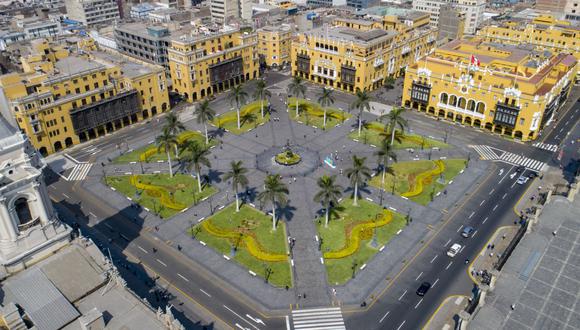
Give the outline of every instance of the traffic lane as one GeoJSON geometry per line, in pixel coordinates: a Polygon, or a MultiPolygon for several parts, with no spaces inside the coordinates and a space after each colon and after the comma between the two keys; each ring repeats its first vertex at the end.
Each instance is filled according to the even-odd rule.
{"type": "MultiPolygon", "coordinates": [[[[100,232],[104,237],[113,238],[111,242],[126,254],[138,259],[151,270],[158,274],[197,303],[209,310],[233,327],[238,323],[250,323],[259,319],[258,313],[245,305],[240,304],[239,300],[229,295],[233,290],[226,294],[224,290],[227,286],[219,286],[214,276],[208,272],[202,275],[203,268],[198,265],[192,266],[184,263],[186,257],[179,255],[164,243],[155,238],[149,238],[144,235],[139,236],[135,231],[140,228],[127,218],[119,214],[110,215],[105,212],[102,207],[94,207],[84,198],[83,203],[83,214],[78,214],[78,209],[69,208],[70,212],[75,212],[80,216],[92,217],[98,219],[109,219],[106,223],[100,223],[92,227],[100,232]],[[114,227],[108,223],[115,223],[114,227]],[[196,272],[191,270],[197,268],[196,272]]],[[[68,197],[68,203],[77,203],[74,199],[70,198],[71,193],[63,185],[58,189],[54,189],[52,196],[57,202],[68,197]]],[[[279,318],[261,320],[266,326],[283,325],[284,321],[279,318]]],[[[86,225],[79,221],[80,225],[86,229],[86,225]]],[[[255,327],[265,327],[259,323],[255,327]]]]}
{"type": "MultiPolygon", "coordinates": [[[[491,202],[497,202],[497,207],[483,208],[472,217],[466,224],[477,228],[474,236],[467,238],[461,236],[461,230],[457,230],[455,235],[451,237],[452,242],[456,242],[462,246],[459,253],[454,257],[447,257],[445,248],[439,250],[437,255],[441,256],[433,267],[419,280],[414,283],[418,287],[424,280],[434,285],[424,298],[416,295],[410,295],[407,302],[400,305],[397,309],[393,310],[393,315],[398,315],[392,321],[403,325],[407,329],[417,328],[423,325],[445,297],[455,294],[460,294],[470,296],[473,288],[473,283],[467,274],[468,266],[486,245],[490,238],[500,226],[512,224],[519,219],[512,211],[517,199],[510,198],[502,199],[503,193],[509,193],[520,197],[525,191],[529,184],[521,185],[512,185],[509,181],[499,189],[495,195],[499,197],[491,202]]],[[[405,290],[411,291],[412,287],[405,290]]]]}
{"type": "Polygon", "coordinates": [[[580,115],[580,100],[578,100],[573,107],[564,114],[563,114],[561,119],[558,119],[555,125],[551,130],[546,137],[543,142],[549,144],[554,144],[559,145],[565,138],[568,131],[574,126],[580,115]]]}
{"type": "MultiPolygon", "coordinates": [[[[473,247],[467,246],[463,241],[460,232],[465,223],[473,225],[482,222],[493,228],[495,220],[490,221],[489,216],[481,217],[481,215],[486,213],[487,208],[481,208],[482,212],[476,208],[483,206],[478,197],[496,193],[498,199],[503,199],[505,189],[510,190],[513,185],[513,180],[509,179],[514,167],[502,171],[502,175],[495,180],[491,179],[478,191],[478,195],[470,199],[454,217],[458,219],[466,219],[471,222],[459,221],[454,221],[446,226],[430,244],[430,248],[422,253],[405,271],[402,277],[397,280],[397,286],[388,294],[380,299],[380,308],[371,310],[372,315],[365,314],[364,319],[368,321],[373,319],[385,321],[391,315],[404,315],[403,311],[395,309],[400,304],[404,310],[420,309],[424,301],[414,298],[415,291],[423,281],[427,280],[434,285],[435,292],[439,292],[442,281],[446,281],[447,277],[442,275],[450,274],[461,267],[466,269],[467,265],[459,261],[458,257],[448,260],[446,252],[450,245],[456,242],[461,242],[464,246],[460,254],[469,256],[478,247],[474,248],[475,244],[469,244],[473,247]],[[392,302],[397,302],[397,305],[392,305],[392,302]],[[473,213],[472,209],[478,211],[473,213]]],[[[474,240],[481,240],[487,242],[487,231],[475,232],[474,240]]],[[[357,316],[348,322],[353,325],[365,321],[357,316]]],[[[471,288],[468,286],[462,289],[468,292],[471,288]]],[[[499,207],[491,212],[499,211],[504,209],[499,207]]],[[[431,290],[429,295],[433,297],[431,290]]],[[[401,323],[406,320],[402,318],[401,323]]]]}

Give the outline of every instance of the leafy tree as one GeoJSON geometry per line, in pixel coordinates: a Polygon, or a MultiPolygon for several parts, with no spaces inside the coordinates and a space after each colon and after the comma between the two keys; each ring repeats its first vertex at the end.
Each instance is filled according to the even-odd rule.
{"type": "Polygon", "coordinates": [[[262,118],[264,118],[264,103],[265,99],[271,97],[271,93],[266,87],[266,83],[264,79],[259,79],[256,84],[255,90],[254,93],[254,97],[255,99],[260,101],[261,115],[262,118]]]}
{"type": "Polygon", "coordinates": [[[358,110],[358,136],[360,137],[362,126],[362,114],[364,110],[370,111],[370,97],[367,92],[366,90],[357,90],[356,94],[356,98],[350,106],[350,109],[353,109],[358,110]]]}
{"type": "Polygon", "coordinates": [[[207,127],[207,123],[212,121],[215,116],[215,111],[211,108],[208,100],[204,100],[202,103],[197,106],[194,110],[194,114],[196,117],[197,123],[204,125],[205,136],[206,140],[206,144],[209,144],[209,137],[207,127]]]}
{"type": "Polygon", "coordinates": [[[237,120],[237,127],[239,130],[241,125],[240,122],[240,113],[241,109],[240,109],[243,104],[245,104],[248,95],[247,93],[243,88],[243,83],[232,88],[228,97],[230,104],[236,104],[237,120]]]}
{"type": "Polygon", "coordinates": [[[209,168],[211,164],[208,158],[210,152],[208,148],[200,144],[194,140],[189,140],[181,147],[182,158],[187,165],[188,171],[193,167],[197,175],[198,183],[198,190],[201,194],[202,189],[201,180],[201,165],[205,165],[209,168]]]}
{"type": "Polygon", "coordinates": [[[387,122],[391,132],[391,139],[390,143],[393,144],[395,140],[395,134],[397,125],[402,133],[408,125],[408,123],[406,119],[401,116],[406,109],[402,107],[398,107],[400,108],[395,108],[390,111],[387,115],[382,116],[387,122]]]}
{"type": "Polygon", "coordinates": [[[257,197],[261,202],[266,203],[271,203],[272,209],[273,230],[276,230],[276,206],[285,204],[287,200],[288,189],[282,181],[281,175],[269,175],[265,178],[264,185],[264,191],[260,192],[257,197]]]}
{"type": "Polygon", "coordinates": [[[318,103],[323,107],[324,113],[323,120],[323,124],[324,130],[326,127],[327,109],[330,105],[334,104],[334,99],[333,92],[332,90],[325,87],[323,87],[321,91],[321,93],[318,99],[318,103]]]}
{"type": "Polygon", "coordinates": [[[241,123],[242,127],[245,123],[249,123],[256,122],[257,118],[256,114],[255,114],[251,112],[247,112],[241,115],[241,123]]]}
{"type": "Polygon", "coordinates": [[[332,205],[338,204],[338,200],[341,195],[342,187],[336,184],[336,176],[331,176],[324,175],[318,179],[317,184],[319,189],[318,193],[314,197],[314,201],[322,203],[322,204],[325,209],[325,227],[327,227],[329,222],[330,212],[332,205]]]}
{"type": "Polygon", "coordinates": [[[247,169],[243,167],[243,161],[233,161],[229,164],[231,168],[229,172],[225,173],[223,179],[227,181],[227,180],[232,179],[232,187],[235,193],[236,203],[236,212],[239,212],[240,208],[239,207],[239,193],[238,191],[239,187],[246,187],[248,184],[248,179],[245,174],[247,173],[247,169]]]}
{"type": "Polygon", "coordinates": [[[395,162],[397,162],[397,158],[396,154],[392,151],[392,145],[387,142],[387,140],[383,140],[380,145],[378,149],[375,153],[379,158],[379,162],[382,166],[382,173],[381,186],[384,190],[384,184],[386,172],[394,175],[394,172],[391,167],[387,166],[390,158],[395,162]]]}
{"type": "Polygon", "coordinates": [[[175,135],[168,130],[164,129],[161,135],[157,136],[155,142],[157,146],[157,153],[162,151],[166,153],[168,160],[169,167],[170,177],[173,177],[172,166],[170,151],[172,148],[176,147],[178,143],[175,135]]]}
{"type": "Polygon", "coordinates": [[[300,96],[304,97],[306,92],[306,87],[303,83],[303,79],[297,76],[293,76],[292,80],[288,86],[288,91],[295,97],[296,101],[295,107],[296,109],[296,117],[297,119],[299,115],[299,111],[298,100],[300,96]]]}
{"type": "Polygon", "coordinates": [[[369,168],[365,165],[366,157],[358,157],[355,155],[352,157],[353,163],[352,167],[346,170],[346,174],[349,179],[354,190],[354,198],[353,205],[357,207],[358,195],[358,187],[366,182],[371,176],[371,172],[369,168]]]}

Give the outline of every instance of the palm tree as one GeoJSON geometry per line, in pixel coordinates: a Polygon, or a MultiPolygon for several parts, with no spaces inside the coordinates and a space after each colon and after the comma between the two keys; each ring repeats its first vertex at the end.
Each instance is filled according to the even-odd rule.
{"type": "Polygon", "coordinates": [[[330,89],[325,88],[327,87],[323,87],[320,95],[318,99],[318,103],[323,107],[324,111],[323,126],[325,130],[326,126],[327,108],[327,107],[333,104],[334,104],[334,98],[332,94],[334,92],[330,89]]]}
{"type": "Polygon", "coordinates": [[[232,179],[232,186],[235,193],[236,203],[236,212],[239,212],[240,208],[239,207],[238,191],[239,187],[246,187],[248,184],[248,180],[246,176],[247,169],[243,167],[243,161],[232,161],[230,165],[232,170],[224,174],[223,179],[227,181],[227,180],[232,179]]]}
{"type": "Polygon", "coordinates": [[[386,173],[393,173],[393,169],[388,166],[389,159],[393,159],[394,162],[397,162],[397,158],[396,154],[392,151],[392,144],[388,144],[387,140],[382,140],[382,141],[378,149],[375,153],[379,158],[379,162],[382,166],[382,173],[381,186],[384,191],[384,185],[385,177],[386,173]]]}
{"type": "Polygon", "coordinates": [[[359,88],[356,93],[356,99],[350,106],[351,109],[355,109],[359,111],[358,114],[358,136],[360,137],[362,126],[362,114],[364,110],[370,111],[370,97],[365,89],[361,91],[359,88]]]}
{"type": "Polygon", "coordinates": [[[215,111],[211,108],[208,100],[204,100],[202,103],[195,107],[194,112],[198,124],[203,124],[205,133],[206,140],[206,144],[209,144],[209,139],[207,127],[207,123],[213,120],[215,116],[215,111]]]}
{"type": "Polygon", "coordinates": [[[178,142],[174,134],[169,131],[168,129],[164,129],[161,135],[157,136],[156,141],[157,148],[157,152],[164,151],[167,155],[169,167],[170,177],[173,177],[172,166],[170,152],[171,149],[177,146],[178,142]]]}
{"type": "Polygon", "coordinates": [[[189,171],[193,165],[195,171],[197,175],[198,183],[198,190],[200,194],[202,190],[201,179],[201,164],[211,168],[211,164],[208,158],[210,151],[206,146],[203,146],[194,140],[188,140],[181,148],[182,157],[187,165],[189,171]]]}
{"type": "Polygon", "coordinates": [[[241,123],[242,127],[245,123],[251,123],[256,121],[257,119],[257,115],[251,112],[247,112],[241,115],[241,123]]]}
{"type": "Polygon", "coordinates": [[[259,79],[256,84],[254,93],[254,97],[256,100],[260,100],[261,112],[261,117],[264,118],[264,108],[263,104],[265,99],[270,97],[271,96],[271,92],[266,88],[266,83],[264,79],[259,79]]]}
{"type": "Polygon", "coordinates": [[[395,140],[395,134],[397,125],[403,133],[405,129],[408,125],[407,120],[402,117],[402,113],[406,110],[402,107],[398,107],[400,108],[395,108],[390,111],[387,115],[381,116],[388,121],[388,125],[391,131],[391,144],[393,144],[395,140]]]}
{"type": "Polygon", "coordinates": [[[298,100],[300,95],[304,97],[306,92],[306,87],[303,83],[303,79],[297,76],[293,76],[292,80],[288,86],[288,91],[295,97],[296,101],[296,117],[298,117],[299,113],[298,100]]]}
{"type": "Polygon", "coordinates": [[[335,179],[337,178],[334,176],[330,176],[324,175],[318,179],[317,184],[320,190],[318,192],[314,197],[314,201],[322,203],[325,210],[325,227],[327,227],[329,222],[330,210],[331,206],[338,204],[338,199],[341,195],[342,187],[336,184],[335,179]]]}
{"type": "MultiPolygon", "coordinates": [[[[185,130],[185,127],[176,114],[172,112],[169,112],[166,117],[166,122],[163,128],[165,130],[177,137],[177,135],[181,132],[185,130]]],[[[177,148],[177,144],[175,144],[175,156],[177,157],[178,152],[177,148]]]]}
{"type": "Polygon", "coordinates": [[[233,87],[228,97],[230,104],[236,104],[237,118],[237,128],[240,129],[240,107],[246,102],[247,94],[243,89],[243,84],[240,84],[240,85],[233,87]]]}
{"type": "Polygon", "coordinates": [[[269,202],[272,204],[272,208],[273,230],[276,230],[276,205],[279,204],[281,205],[286,203],[286,196],[289,192],[287,187],[282,181],[281,176],[277,175],[269,175],[265,178],[264,185],[264,190],[258,194],[258,199],[263,203],[269,202]]]}
{"type": "Polygon", "coordinates": [[[353,205],[357,207],[358,195],[358,187],[371,177],[371,172],[369,168],[365,166],[366,157],[357,157],[355,154],[352,158],[353,162],[353,167],[346,170],[346,174],[349,179],[354,190],[354,198],[353,205]]]}

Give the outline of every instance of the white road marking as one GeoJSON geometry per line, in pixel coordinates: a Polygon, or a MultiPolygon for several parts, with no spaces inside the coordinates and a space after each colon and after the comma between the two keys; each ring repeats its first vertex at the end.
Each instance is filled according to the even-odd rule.
{"type": "Polygon", "coordinates": [[[232,313],[247,323],[255,329],[258,330],[260,329],[258,328],[251,323],[247,320],[241,316],[225,305],[222,306],[232,313]]]}
{"type": "Polygon", "coordinates": [[[167,265],[165,263],[158,259],[155,260],[164,266],[167,267],[167,265]]]}
{"type": "Polygon", "coordinates": [[[482,200],[482,202],[480,204],[481,207],[485,202],[485,200],[482,200]]]}
{"type": "Polygon", "coordinates": [[[485,223],[488,219],[488,217],[487,217],[483,220],[482,224],[486,224],[485,223]]]}
{"type": "Polygon", "coordinates": [[[422,275],[423,273],[422,271],[416,278],[415,280],[417,281],[422,275]]]}
{"type": "Polygon", "coordinates": [[[400,330],[406,322],[406,320],[404,320],[399,326],[397,329],[398,330],[400,330]]]}
{"type": "Polygon", "coordinates": [[[489,193],[490,196],[495,190],[496,189],[492,189],[489,193]]]}
{"type": "Polygon", "coordinates": [[[200,291],[209,297],[211,297],[211,295],[202,289],[199,289],[200,291]]]}
{"type": "Polygon", "coordinates": [[[449,239],[444,245],[445,248],[451,241],[451,239],[449,239]]]}
{"type": "Polygon", "coordinates": [[[502,196],[502,200],[503,198],[504,200],[507,195],[507,193],[506,193],[502,196]]]}
{"type": "Polygon", "coordinates": [[[474,211],[473,211],[468,218],[469,219],[471,219],[475,213],[474,211]]]}
{"type": "Polygon", "coordinates": [[[493,209],[494,212],[497,208],[499,206],[496,204],[493,209]]]}
{"type": "Polygon", "coordinates": [[[438,255],[435,255],[431,261],[429,262],[432,263],[437,259],[438,255]]]}
{"type": "Polygon", "coordinates": [[[143,252],[147,254],[149,253],[143,248],[141,246],[137,245],[138,248],[143,252]]]}
{"type": "Polygon", "coordinates": [[[93,218],[97,218],[97,216],[91,212],[89,212],[89,215],[95,217],[93,218]]]}
{"type": "Polygon", "coordinates": [[[70,197],[64,193],[61,194],[65,197],[65,198],[70,199],[70,197]]]}
{"type": "Polygon", "coordinates": [[[405,290],[403,294],[400,296],[398,300],[400,301],[405,295],[407,292],[407,290],[405,290]]]}
{"type": "Polygon", "coordinates": [[[477,230],[473,233],[472,238],[475,237],[478,231],[479,230],[477,230]]]}
{"type": "Polygon", "coordinates": [[[390,313],[390,311],[387,311],[379,321],[379,323],[383,323],[382,322],[390,313]]]}
{"type": "Polygon", "coordinates": [[[417,309],[419,305],[420,305],[423,300],[423,298],[421,298],[421,300],[415,305],[414,309],[417,309]]]}
{"type": "Polygon", "coordinates": [[[456,232],[459,232],[463,227],[463,225],[460,225],[460,226],[457,230],[456,232]]]}
{"type": "Polygon", "coordinates": [[[445,269],[445,270],[449,269],[450,265],[451,266],[453,262],[451,261],[447,266],[445,269]]]}
{"type": "Polygon", "coordinates": [[[433,284],[431,288],[432,288],[438,283],[439,279],[438,277],[433,284]]]}
{"type": "Polygon", "coordinates": [[[177,274],[178,276],[187,282],[189,282],[189,280],[185,277],[182,275],[178,273],[177,274]]]}
{"type": "Polygon", "coordinates": [[[286,324],[286,328],[287,330],[291,330],[290,325],[289,316],[287,315],[285,316],[286,324]]]}

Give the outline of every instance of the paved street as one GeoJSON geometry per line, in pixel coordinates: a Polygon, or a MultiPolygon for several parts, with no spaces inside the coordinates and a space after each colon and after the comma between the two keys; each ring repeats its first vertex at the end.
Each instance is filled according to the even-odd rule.
{"type": "MultiPolygon", "coordinates": [[[[413,133],[447,141],[458,147],[448,150],[434,151],[430,150],[398,151],[399,160],[470,157],[469,167],[447,187],[448,194],[438,196],[427,206],[422,206],[370,187],[362,190],[364,197],[411,216],[414,220],[352,280],[342,287],[327,283],[325,270],[320,261],[314,221],[321,207],[312,201],[317,189],[315,180],[323,174],[336,174],[350,166],[351,154],[367,156],[369,168],[376,164],[374,148],[350,140],[346,136],[356,125],[354,118],[327,132],[290,120],[285,108],[287,76],[276,73],[267,78],[271,84],[273,117],[279,118],[238,137],[212,129],[211,133],[222,142],[212,150],[210,171],[203,169],[219,192],[209,199],[167,220],[162,220],[145,210],[131,207],[132,202],[102,184],[102,175],[167,172],[167,162],[119,165],[110,163],[118,154],[150,144],[159,133],[165,119],[161,117],[67,151],[68,169],[54,178],[49,190],[66,221],[79,223],[83,231],[132,260],[132,265],[157,274],[170,290],[181,297],[183,316],[197,323],[193,327],[211,324],[217,328],[280,329],[306,329],[305,324],[314,327],[327,323],[348,328],[383,329],[414,329],[421,326],[445,297],[452,294],[469,295],[473,284],[465,272],[468,266],[463,260],[473,258],[497,228],[514,222],[513,207],[528,186],[517,184],[516,164],[527,166],[526,173],[543,170],[545,166],[556,165],[559,140],[578,121],[578,103],[549,128],[541,145],[515,143],[477,130],[427,118],[423,114],[412,112],[406,114],[413,133]],[[281,148],[288,142],[308,149],[318,161],[331,153],[339,154],[336,170],[320,163],[298,174],[285,175],[290,190],[289,206],[281,212],[289,235],[298,241],[292,255],[295,286],[287,290],[271,286],[187,235],[185,230],[232,201],[231,186],[218,177],[228,169],[231,160],[242,160],[249,170],[251,194],[246,202],[255,203],[255,192],[259,191],[266,173],[257,169],[260,156],[274,148],[281,148]],[[444,253],[454,241],[463,245],[461,252],[452,260],[444,253]],[[433,286],[424,298],[416,296],[415,291],[422,281],[429,281],[433,286]],[[470,239],[460,238],[459,231],[468,224],[478,229],[470,239]]],[[[188,129],[202,130],[184,108],[177,110],[188,129]]],[[[211,105],[219,113],[229,111],[231,107],[222,93],[211,105]]],[[[335,106],[347,110],[353,96],[337,93],[335,106]]],[[[308,88],[307,98],[316,100],[318,87],[308,88]]],[[[364,121],[376,120],[376,115],[364,113],[364,121]]],[[[347,179],[340,175],[339,184],[348,187],[347,179]]]]}

